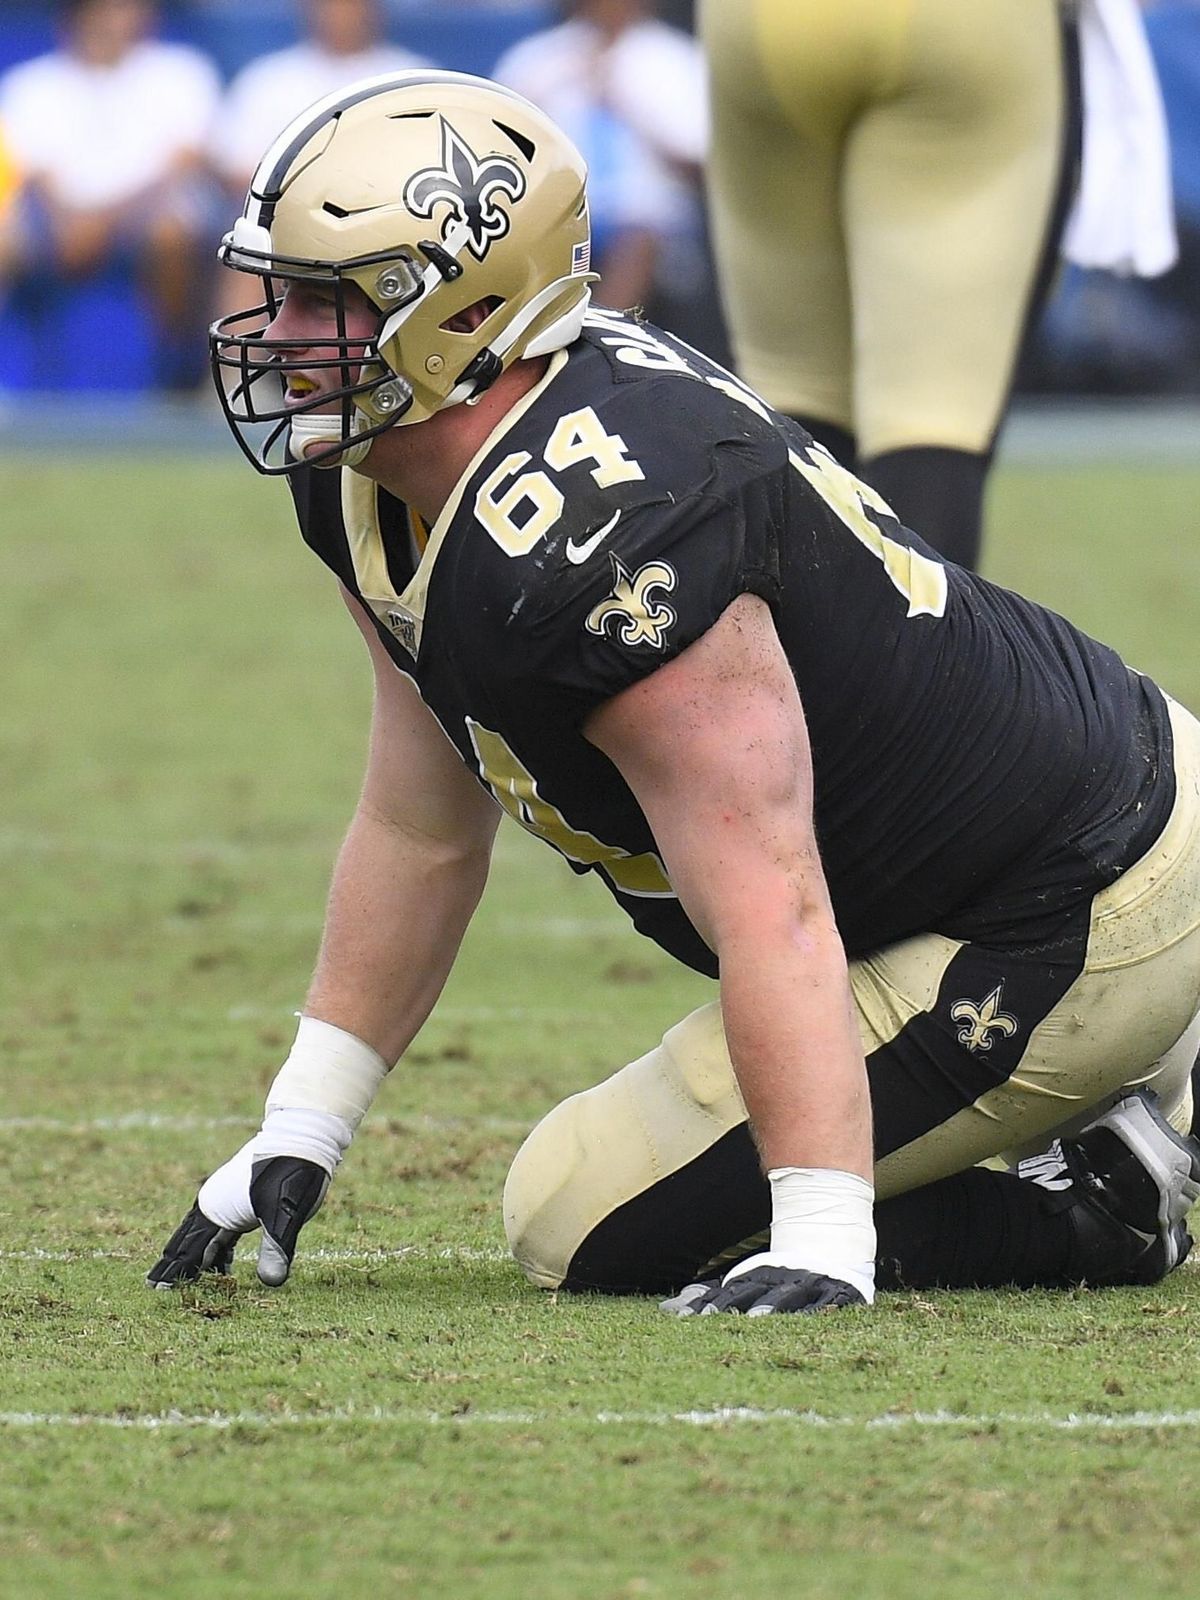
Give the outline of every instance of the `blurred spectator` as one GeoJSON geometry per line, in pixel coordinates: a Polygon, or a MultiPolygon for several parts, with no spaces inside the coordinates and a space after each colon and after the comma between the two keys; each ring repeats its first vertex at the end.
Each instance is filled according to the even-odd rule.
{"type": "MultiPolygon", "coordinates": [[[[211,195],[203,158],[220,92],[217,71],[204,55],[191,48],[153,39],[158,9],[150,0],[65,0],[60,7],[62,35],[58,49],[12,68],[0,80],[0,116],[21,181],[3,230],[0,256],[12,289],[13,304],[52,327],[58,297],[110,276],[123,285],[136,276],[146,291],[154,322],[153,377],[166,387],[188,387],[199,377],[205,307],[196,305],[201,243],[211,223],[211,195]]],[[[104,364],[104,349],[72,351],[74,362],[104,364]]]]}
{"type": "Polygon", "coordinates": [[[9,273],[8,251],[14,241],[9,221],[14,207],[19,187],[19,178],[9,142],[2,127],[0,127],[0,281],[9,273]]]}
{"type": "MultiPolygon", "coordinates": [[[[430,65],[422,57],[386,40],[380,0],[296,0],[295,10],[304,35],[296,45],[255,58],[239,71],[229,86],[213,151],[214,162],[230,196],[240,203],[258,161],[290,121],[312,103],[353,80],[430,65]]],[[[218,267],[215,298],[217,314],[224,316],[243,308],[247,286],[244,275],[218,267]]]]}
{"type": "Polygon", "coordinates": [[[240,199],[261,156],[284,127],[311,103],[356,79],[429,65],[423,58],[385,39],[380,0],[297,0],[296,9],[304,36],[296,45],[251,60],[234,78],[228,90],[212,154],[224,180],[240,199]]]}
{"type": "MultiPolygon", "coordinates": [[[[651,304],[691,283],[698,288],[703,269],[699,176],[707,145],[707,98],[704,62],[694,39],[657,19],[651,0],[566,0],[567,19],[518,43],[501,57],[492,75],[543,108],[570,136],[588,161],[594,264],[603,277],[595,292],[598,303],[619,308],[651,304]]],[[[669,312],[672,326],[685,334],[677,304],[669,312]]]]}

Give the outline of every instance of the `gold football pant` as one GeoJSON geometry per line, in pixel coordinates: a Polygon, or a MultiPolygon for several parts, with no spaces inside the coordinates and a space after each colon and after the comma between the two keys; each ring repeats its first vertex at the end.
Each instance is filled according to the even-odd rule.
{"type": "Polygon", "coordinates": [[[1061,37],[1055,0],[702,0],[699,17],[712,79],[713,135],[709,172],[714,238],[739,371],[774,407],[795,416],[825,419],[856,437],[859,462],[900,448],[934,446],[970,452],[988,451],[1005,403],[1049,227],[1062,159],[1065,96],[1061,37]]]}
{"type": "MultiPolygon", "coordinates": [[[[1191,1125],[1190,1069],[1200,1047],[1200,725],[1183,708],[1172,706],[1178,796],[1165,829],[1149,853],[1089,903],[1053,944],[1033,949],[967,944],[935,935],[915,937],[851,964],[850,975],[871,1086],[879,1203],[996,1157],[1016,1160],[1075,1130],[1136,1085],[1153,1087],[1177,1128],[1191,1125]]],[[[533,1130],[515,1158],[505,1190],[504,1215],[511,1250],[530,1279],[540,1286],[648,1287],[683,1282],[730,1256],[769,1223],[769,1194],[754,1152],[715,1002],[670,1028],[659,1046],[597,1086],[562,1102],[533,1130]]]]}

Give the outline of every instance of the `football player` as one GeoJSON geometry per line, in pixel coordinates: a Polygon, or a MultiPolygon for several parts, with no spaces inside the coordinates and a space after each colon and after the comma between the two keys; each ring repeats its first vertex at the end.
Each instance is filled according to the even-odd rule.
{"type": "Polygon", "coordinates": [[[365,787],[336,866],[322,945],[294,1045],[269,1092],[261,1131],[210,1177],[148,1277],[162,1287],[229,1263],[236,1238],[262,1224],[259,1278],[278,1283],[376,1091],[432,1009],[482,889],[497,821],[505,812],[584,872],[597,872],[640,933],[719,983],[720,1000],[683,1019],[646,1055],[549,1112],[514,1159],[504,1201],[513,1255],[539,1286],[666,1295],[673,1311],[800,1311],[868,1302],[882,1285],[1153,1282],[1184,1258],[1187,1212],[1200,1188],[1200,1148],[1188,1139],[1189,1070],[1200,1042],[1200,726],[1156,686],[1057,616],[942,560],[800,428],[671,335],[616,312],[591,312],[585,169],[561,131],[520,97],[478,79],[432,72],[371,80],[317,104],[282,133],[263,158],[222,256],[262,282],[263,304],[213,327],[213,364],[230,426],[256,467],[290,478],[304,538],[335,576],[375,666],[375,704],[365,787]],[[979,1163],[1037,1157],[1010,1172],[979,1163]]]}
{"type": "Polygon", "coordinates": [[[703,0],[696,14],[710,69],[713,124],[709,174],[714,242],[739,370],[774,407],[799,419],[847,465],[859,472],[939,551],[962,565],[978,565],[985,484],[1023,337],[1046,299],[1078,164],[1080,117],[1074,8],[1050,0],[871,0],[746,0],[703,0]]]}

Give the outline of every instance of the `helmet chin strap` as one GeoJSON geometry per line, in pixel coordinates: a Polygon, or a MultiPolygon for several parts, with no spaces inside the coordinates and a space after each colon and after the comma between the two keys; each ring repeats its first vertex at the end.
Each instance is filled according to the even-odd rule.
{"type": "MultiPolygon", "coordinates": [[[[289,453],[296,461],[306,461],[310,447],[317,446],[324,447],[340,443],[344,437],[341,415],[299,413],[291,417],[288,446],[289,453]]],[[[374,442],[373,438],[347,443],[341,452],[311,464],[321,469],[344,466],[355,467],[365,459],[374,442]]],[[[351,434],[363,431],[367,424],[361,413],[356,410],[351,420],[351,434]]]]}
{"type": "MultiPolygon", "coordinates": [[[[494,356],[502,360],[530,327],[572,284],[580,282],[578,276],[568,275],[552,282],[535,295],[491,342],[490,349],[494,356]]],[[[524,352],[525,357],[549,354],[578,338],[590,299],[590,288],[585,290],[578,303],[555,321],[527,346],[524,352]]],[[[476,397],[476,382],[471,378],[458,383],[448,394],[442,404],[442,410],[476,397]]]]}

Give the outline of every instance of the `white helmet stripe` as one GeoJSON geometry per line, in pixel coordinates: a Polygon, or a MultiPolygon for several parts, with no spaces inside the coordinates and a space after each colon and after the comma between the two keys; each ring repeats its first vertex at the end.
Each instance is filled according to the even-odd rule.
{"type": "Polygon", "coordinates": [[[281,187],[295,158],[311,138],[328,121],[350,107],[379,93],[397,89],[439,84],[480,86],[531,108],[531,103],[521,96],[499,84],[467,74],[443,71],[410,70],[377,75],[343,86],[310,105],[286,126],[260,160],[250,184],[244,215],[260,226],[269,227],[281,187]],[[252,207],[256,201],[258,214],[252,214],[252,207]]]}
{"type": "MultiPolygon", "coordinates": [[[[377,347],[381,348],[394,337],[410,316],[424,300],[425,296],[441,284],[443,280],[441,270],[432,262],[422,273],[420,292],[390,316],[382,325],[376,338],[377,347]]],[[[456,260],[469,243],[470,229],[466,223],[456,223],[448,231],[443,242],[443,250],[456,260]]]]}

